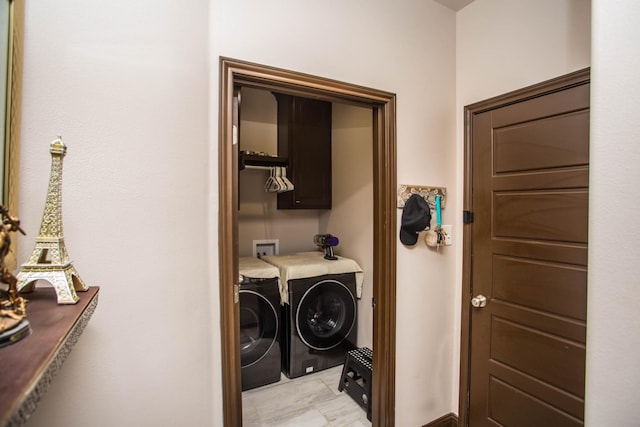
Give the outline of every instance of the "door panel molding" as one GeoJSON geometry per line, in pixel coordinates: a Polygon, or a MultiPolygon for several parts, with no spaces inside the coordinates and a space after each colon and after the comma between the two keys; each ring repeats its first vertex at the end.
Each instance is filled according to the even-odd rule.
{"type": "Polygon", "coordinates": [[[393,426],[395,421],[395,358],[396,334],[396,94],[282,69],[221,57],[220,63],[219,163],[218,167],[219,185],[219,278],[223,400],[224,422],[225,426],[240,426],[242,422],[241,381],[239,347],[239,309],[234,296],[234,287],[238,281],[237,176],[237,161],[234,157],[232,120],[234,87],[239,85],[371,108],[373,115],[374,172],[373,217],[374,254],[373,293],[376,302],[373,312],[373,339],[374,355],[372,417],[374,426],[393,426]]]}
{"type": "MultiPolygon", "coordinates": [[[[473,175],[474,171],[472,167],[474,130],[473,125],[473,119],[486,112],[521,102],[538,98],[543,103],[554,101],[555,95],[548,101],[541,97],[588,84],[590,80],[590,69],[586,68],[563,76],[466,106],[464,110],[464,185],[463,210],[473,210],[473,175]]],[[[477,219],[475,224],[465,224],[463,230],[463,259],[461,315],[460,370],[459,400],[458,417],[460,426],[467,426],[469,422],[470,387],[471,335],[471,306],[470,301],[472,297],[472,229],[481,220],[477,219]]],[[[575,180],[574,175],[578,176],[578,182],[583,175],[582,171],[574,171],[568,170],[567,177],[575,180]]],[[[484,156],[490,156],[490,153],[479,153],[484,156]]],[[[506,240],[504,244],[516,244],[506,240]]],[[[588,109],[588,95],[585,100],[588,109]]]]}

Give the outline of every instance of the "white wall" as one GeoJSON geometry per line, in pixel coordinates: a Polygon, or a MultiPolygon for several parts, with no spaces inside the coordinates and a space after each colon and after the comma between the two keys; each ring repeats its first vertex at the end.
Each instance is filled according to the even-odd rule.
{"type": "Polygon", "coordinates": [[[371,301],[373,294],[373,129],[373,115],[371,109],[333,103],[332,111],[332,210],[323,211],[320,217],[320,232],[335,234],[339,239],[339,244],[334,250],[337,255],[354,259],[364,271],[362,296],[358,303],[357,346],[373,348],[373,313],[371,301]]]}
{"type": "MultiPolygon", "coordinates": [[[[211,4],[211,82],[218,82],[218,56],[225,56],[312,74],[393,92],[398,96],[398,182],[402,183],[445,186],[455,191],[455,118],[455,68],[455,14],[441,5],[427,1],[407,1],[401,6],[385,0],[329,2],[303,2],[291,0],[260,1],[256,0],[213,0],[211,4]]],[[[453,331],[452,327],[454,283],[454,251],[430,252],[422,242],[414,249],[398,248],[398,310],[396,410],[398,425],[421,425],[451,411],[451,386],[453,331]]],[[[213,166],[212,181],[216,180],[217,150],[217,119],[212,124],[212,145],[210,162],[213,166]]],[[[210,260],[217,260],[216,218],[212,218],[210,260]]],[[[218,86],[214,84],[211,91],[211,118],[218,118],[218,86]]],[[[444,211],[445,222],[456,218],[455,200],[444,211]]],[[[216,194],[211,194],[212,211],[217,208],[216,194]]],[[[219,373],[219,354],[216,354],[214,371],[219,373]]],[[[212,271],[212,283],[217,279],[215,267],[212,271]]],[[[214,293],[214,308],[219,301],[214,293]]]]}
{"type": "Polygon", "coordinates": [[[240,145],[239,150],[264,152],[273,155],[278,155],[277,138],[277,101],[274,95],[270,91],[248,87],[243,87],[240,91],[239,115],[240,117],[240,145]]]}
{"type": "MultiPolygon", "coordinates": [[[[462,120],[463,106],[546,80],[589,66],[590,50],[590,2],[586,0],[476,0],[457,14],[457,90],[458,108],[456,117],[462,120]]],[[[462,131],[462,125],[457,125],[458,132],[462,131]]]]}
{"type": "Polygon", "coordinates": [[[188,8],[183,3],[164,1],[61,1],[26,1],[20,187],[20,218],[28,235],[19,239],[18,261],[22,264],[32,252],[42,216],[50,171],[49,143],[60,133],[69,150],[64,161],[63,196],[65,242],[75,266],[86,283],[101,286],[100,300],[95,314],[28,425],[54,426],[212,425],[212,359],[211,316],[218,317],[209,304],[209,292],[218,292],[208,283],[207,224],[208,111],[207,38],[208,0],[191,1],[188,8]]]}
{"type": "Polygon", "coordinates": [[[593,0],[591,132],[589,252],[586,411],[586,426],[621,425],[633,425],[638,423],[637,398],[640,394],[640,371],[638,361],[640,350],[640,318],[638,311],[640,288],[638,279],[640,254],[640,229],[637,225],[638,195],[634,188],[640,181],[640,147],[638,143],[637,118],[640,114],[640,59],[637,48],[640,37],[640,3],[634,0],[617,1],[593,0]],[[611,235],[622,237],[612,242],[611,235]]]}
{"type": "MultiPolygon", "coordinates": [[[[461,207],[463,194],[464,134],[464,106],[590,66],[590,2],[586,0],[477,0],[457,13],[457,46],[456,50],[457,90],[456,98],[457,140],[457,196],[461,207]]],[[[453,353],[458,367],[459,363],[460,311],[461,289],[458,284],[453,302],[456,306],[455,321],[456,348],[453,353]]],[[[455,369],[453,378],[452,403],[457,414],[459,370],[455,369]]],[[[462,280],[462,247],[458,246],[456,266],[456,283],[460,284],[462,280]]],[[[457,216],[457,228],[461,227],[461,217],[457,216]]]]}

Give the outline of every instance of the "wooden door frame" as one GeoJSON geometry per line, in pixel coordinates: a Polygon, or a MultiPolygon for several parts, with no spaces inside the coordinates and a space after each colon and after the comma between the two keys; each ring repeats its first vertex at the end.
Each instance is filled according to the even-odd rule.
{"type": "MultiPolygon", "coordinates": [[[[464,110],[464,182],[463,211],[469,211],[473,209],[472,162],[472,137],[473,133],[472,124],[473,116],[491,110],[581,85],[590,82],[590,67],[581,70],[498,96],[466,106],[464,110]]],[[[459,426],[468,426],[470,397],[469,392],[470,383],[471,337],[471,308],[470,301],[473,295],[472,290],[471,270],[472,224],[464,224],[463,229],[463,261],[462,284],[461,319],[460,372],[458,422],[459,426]]]]}
{"type": "Polygon", "coordinates": [[[234,290],[238,285],[238,246],[236,190],[237,164],[233,158],[232,136],[233,90],[236,85],[248,86],[335,102],[347,103],[373,109],[373,178],[374,182],[373,207],[373,231],[374,249],[373,294],[375,303],[373,313],[373,338],[374,356],[372,414],[373,426],[393,426],[395,419],[396,289],[396,94],[305,74],[233,59],[220,57],[219,140],[219,276],[223,404],[224,425],[237,426],[242,424],[241,379],[239,344],[239,310],[234,290]]]}

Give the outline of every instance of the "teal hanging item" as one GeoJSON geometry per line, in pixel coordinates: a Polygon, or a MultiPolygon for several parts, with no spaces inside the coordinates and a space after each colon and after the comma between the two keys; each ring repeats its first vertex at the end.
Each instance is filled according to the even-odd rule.
{"type": "Polygon", "coordinates": [[[437,229],[439,229],[442,227],[441,212],[441,195],[436,195],[435,198],[435,202],[437,229]]]}

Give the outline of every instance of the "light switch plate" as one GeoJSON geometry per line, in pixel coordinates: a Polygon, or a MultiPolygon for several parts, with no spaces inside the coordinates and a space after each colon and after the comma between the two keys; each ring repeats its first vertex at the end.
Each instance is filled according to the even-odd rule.
{"type": "Polygon", "coordinates": [[[448,246],[452,245],[452,225],[442,225],[442,230],[443,230],[445,234],[444,245],[448,246]]]}

